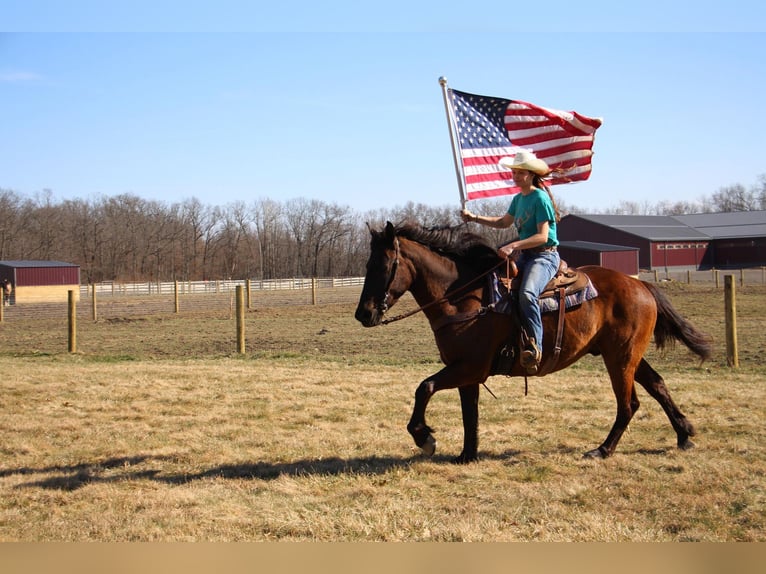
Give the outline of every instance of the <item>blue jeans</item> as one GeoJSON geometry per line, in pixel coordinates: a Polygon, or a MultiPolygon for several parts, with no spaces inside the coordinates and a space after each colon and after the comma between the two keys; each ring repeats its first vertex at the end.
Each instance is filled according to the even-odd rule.
{"type": "Polygon", "coordinates": [[[529,337],[534,338],[538,348],[542,351],[543,333],[540,309],[538,299],[546,285],[555,275],[559,267],[560,257],[558,251],[542,251],[537,253],[529,254],[522,252],[517,262],[522,277],[519,290],[519,304],[521,324],[529,337]]]}

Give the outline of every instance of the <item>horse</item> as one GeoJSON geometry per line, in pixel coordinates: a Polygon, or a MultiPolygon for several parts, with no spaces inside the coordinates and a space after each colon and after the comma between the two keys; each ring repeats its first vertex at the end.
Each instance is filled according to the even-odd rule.
{"type": "MultiPolygon", "coordinates": [[[[407,429],[416,444],[426,456],[433,456],[437,443],[424,415],[431,396],[442,390],[458,388],[463,426],[463,448],[455,463],[468,463],[478,460],[479,387],[495,372],[496,359],[519,322],[510,314],[487,311],[486,302],[487,281],[482,279],[504,262],[495,247],[463,226],[427,229],[414,223],[395,225],[388,221],[381,231],[368,226],[371,237],[366,273],[355,317],[365,327],[374,327],[421,311],[429,321],[444,367],[421,382],[416,389],[413,410],[407,429]],[[408,290],[420,308],[403,315],[387,319],[386,314],[408,290]]],[[[611,381],[617,405],[617,414],[611,430],[601,445],[584,453],[585,458],[604,459],[613,454],[620,439],[639,406],[634,382],[638,382],[662,407],[676,433],[678,449],[693,449],[694,427],[673,401],[663,379],[650,365],[644,356],[654,335],[655,346],[660,349],[680,341],[703,361],[712,354],[712,338],[697,329],[676,311],[668,299],[656,286],[614,270],[598,266],[585,266],[577,269],[589,277],[599,295],[567,310],[563,317],[560,348],[554,350],[551,341],[558,336],[558,313],[543,313],[544,340],[542,364],[546,365],[554,352],[559,356],[549,372],[565,369],[587,354],[601,356],[611,381]]],[[[516,360],[505,375],[526,377],[527,373],[516,360]]],[[[542,369],[537,376],[549,374],[542,369]]]]}
{"type": "Polygon", "coordinates": [[[8,279],[2,280],[3,303],[6,307],[10,304],[10,300],[13,288],[11,283],[8,279]]]}

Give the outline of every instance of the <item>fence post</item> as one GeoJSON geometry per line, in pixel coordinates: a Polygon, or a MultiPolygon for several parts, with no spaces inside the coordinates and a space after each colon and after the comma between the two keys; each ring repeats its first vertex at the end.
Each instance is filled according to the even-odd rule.
{"type": "Polygon", "coordinates": [[[68,351],[75,354],[77,345],[76,340],[76,305],[75,292],[69,289],[68,294],[68,351]]]}
{"type": "Polygon", "coordinates": [[[246,283],[246,305],[247,309],[251,309],[251,280],[247,278],[246,283]]]}
{"type": "Polygon", "coordinates": [[[243,285],[236,285],[236,320],[237,342],[237,351],[240,355],[245,353],[245,345],[244,304],[244,300],[243,285]]]}
{"type": "Polygon", "coordinates": [[[740,285],[743,286],[744,286],[745,282],[745,272],[744,268],[741,268],[740,271],[740,285]]]}
{"type": "Polygon", "coordinates": [[[658,281],[658,270],[656,269],[654,269],[654,282],[657,283],[658,281]]]}
{"type": "Polygon", "coordinates": [[[691,279],[691,271],[689,270],[687,270],[687,283],[690,284],[691,284],[692,280],[691,279]]]}
{"type": "Polygon", "coordinates": [[[96,288],[96,284],[92,282],[91,287],[91,291],[92,295],[91,300],[92,315],[92,319],[95,323],[97,320],[97,311],[96,288]]]}
{"type": "Polygon", "coordinates": [[[177,315],[179,312],[179,284],[177,280],[175,280],[174,283],[174,311],[177,315]]]}
{"type": "Polygon", "coordinates": [[[719,288],[720,286],[719,276],[719,272],[716,268],[714,271],[715,280],[715,284],[716,288],[719,288]]]}
{"type": "Polygon", "coordinates": [[[734,276],[728,273],[725,277],[725,324],[726,338],[727,364],[731,367],[739,367],[738,357],[737,340],[736,315],[736,298],[734,276]]]}
{"type": "Polygon", "coordinates": [[[313,276],[312,281],[312,305],[317,305],[317,278],[313,276]]]}

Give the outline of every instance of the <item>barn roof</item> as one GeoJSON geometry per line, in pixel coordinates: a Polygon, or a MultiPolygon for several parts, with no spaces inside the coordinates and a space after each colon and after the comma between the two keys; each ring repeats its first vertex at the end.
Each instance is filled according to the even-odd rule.
{"type": "Polygon", "coordinates": [[[0,261],[0,266],[16,268],[36,268],[65,267],[79,267],[79,265],[59,261],[39,260],[6,260],[4,261],[0,261]]]}
{"type": "Polygon", "coordinates": [[[668,216],[624,215],[574,215],[579,218],[616,229],[651,241],[706,240],[732,238],[757,237],[766,237],[766,211],[745,211],[743,212],[733,212],[668,216]]]}
{"type": "Polygon", "coordinates": [[[674,216],[675,219],[706,234],[712,238],[717,239],[752,237],[766,237],[766,211],[747,211],[745,212],[734,212],[710,214],[697,214],[674,216]]]}
{"type": "Polygon", "coordinates": [[[707,235],[681,222],[670,216],[645,216],[623,215],[578,215],[576,217],[628,233],[652,241],[702,240],[710,239],[707,235]]]}
{"type": "Polygon", "coordinates": [[[573,241],[560,241],[560,246],[563,247],[576,249],[584,251],[601,252],[630,251],[637,251],[640,249],[636,247],[624,246],[595,242],[575,240],[573,241]]]}

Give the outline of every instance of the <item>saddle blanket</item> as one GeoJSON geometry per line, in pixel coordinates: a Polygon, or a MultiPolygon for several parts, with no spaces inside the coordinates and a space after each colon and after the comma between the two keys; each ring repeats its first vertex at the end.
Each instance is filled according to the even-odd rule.
{"type": "MultiPolygon", "coordinates": [[[[495,312],[506,314],[512,314],[516,308],[515,299],[515,295],[511,294],[505,285],[500,279],[498,273],[492,273],[489,277],[489,300],[488,308],[495,312]]],[[[598,297],[598,292],[588,277],[585,287],[574,292],[566,292],[565,297],[565,310],[578,305],[586,301],[598,297]]],[[[541,313],[558,311],[559,307],[559,297],[557,293],[555,296],[549,296],[539,299],[541,313]]]]}

